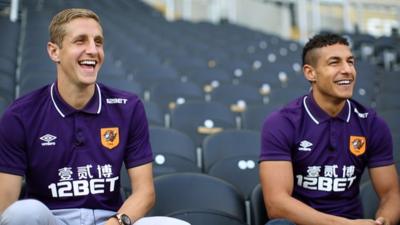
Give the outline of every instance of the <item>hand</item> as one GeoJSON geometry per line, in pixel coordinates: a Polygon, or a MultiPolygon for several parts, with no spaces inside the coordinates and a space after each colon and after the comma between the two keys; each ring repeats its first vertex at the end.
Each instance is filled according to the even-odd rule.
{"type": "Polygon", "coordinates": [[[106,225],[120,225],[117,219],[115,218],[111,218],[107,220],[105,224],[106,225]]]}
{"type": "Polygon", "coordinates": [[[378,222],[381,222],[379,221],[378,221],[379,217],[377,220],[368,219],[361,219],[351,220],[351,225],[384,225],[378,222]]]}
{"type": "Polygon", "coordinates": [[[377,225],[389,225],[391,224],[387,221],[386,220],[384,217],[378,217],[375,221],[377,225]]]}

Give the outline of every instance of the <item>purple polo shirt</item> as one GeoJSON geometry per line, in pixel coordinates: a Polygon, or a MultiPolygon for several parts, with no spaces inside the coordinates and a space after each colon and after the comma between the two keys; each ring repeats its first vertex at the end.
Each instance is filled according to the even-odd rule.
{"type": "Polygon", "coordinates": [[[260,161],[292,161],[294,180],[293,196],[299,200],[321,212],[353,219],[362,218],[362,206],[359,197],[359,184],[361,176],[365,167],[371,168],[393,164],[392,141],[391,135],[388,127],[384,121],[376,115],[374,111],[367,109],[353,100],[347,100],[345,106],[338,116],[333,118],[324,112],[316,103],[311,94],[297,99],[278,111],[270,115],[264,123],[262,133],[262,145],[260,161]]]}
{"type": "Polygon", "coordinates": [[[5,112],[0,121],[0,171],[26,177],[27,197],[37,199],[43,202],[51,209],[74,208],[90,208],[95,209],[118,210],[123,202],[120,193],[120,170],[123,162],[129,168],[142,165],[152,161],[152,153],[149,141],[148,126],[143,105],[139,98],[135,95],[107,87],[97,83],[95,93],[84,109],[76,110],[65,103],[59,94],[55,84],[44,87],[16,100],[5,112]]]}

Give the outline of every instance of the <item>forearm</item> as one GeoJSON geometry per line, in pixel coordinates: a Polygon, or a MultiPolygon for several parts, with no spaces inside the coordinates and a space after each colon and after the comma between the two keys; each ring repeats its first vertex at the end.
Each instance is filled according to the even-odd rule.
{"type": "Polygon", "coordinates": [[[17,200],[17,198],[15,198],[15,197],[8,194],[3,193],[1,189],[0,192],[3,194],[0,194],[0,200],[1,198],[0,205],[0,215],[4,212],[7,207],[11,205],[11,204],[17,200]]]}
{"type": "Polygon", "coordinates": [[[135,221],[141,218],[153,207],[155,200],[155,196],[154,192],[145,190],[139,192],[137,192],[130,195],[118,211],[119,213],[123,213],[127,215],[131,218],[131,220],[135,221]]]}
{"type": "Polygon", "coordinates": [[[21,188],[22,178],[19,176],[2,173],[0,173],[0,214],[2,214],[6,208],[16,201],[17,201],[20,193],[21,188]]]}
{"type": "Polygon", "coordinates": [[[267,210],[270,217],[277,218],[286,218],[292,221],[298,225],[336,225],[349,224],[350,220],[345,218],[331,215],[320,212],[316,210],[296,199],[290,196],[286,196],[276,198],[276,200],[269,203],[270,205],[267,210]]]}
{"type": "Polygon", "coordinates": [[[396,225],[400,222],[400,193],[396,190],[381,199],[380,204],[376,214],[376,218],[382,217],[386,219],[384,220],[390,223],[387,224],[396,225]]]}

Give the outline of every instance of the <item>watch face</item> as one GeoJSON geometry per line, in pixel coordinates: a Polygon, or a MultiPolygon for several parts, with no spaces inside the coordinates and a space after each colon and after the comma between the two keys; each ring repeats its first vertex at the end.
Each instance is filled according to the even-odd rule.
{"type": "Polygon", "coordinates": [[[123,224],[124,225],[131,225],[131,221],[129,217],[127,215],[123,214],[121,216],[121,220],[123,224]]]}

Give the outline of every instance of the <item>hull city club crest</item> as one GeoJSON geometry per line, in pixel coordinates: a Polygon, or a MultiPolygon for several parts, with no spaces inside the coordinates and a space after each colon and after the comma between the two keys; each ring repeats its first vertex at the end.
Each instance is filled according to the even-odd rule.
{"type": "Polygon", "coordinates": [[[119,131],[118,127],[113,127],[111,128],[101,128],[101,142],[103,146],[111,150],[112,149],[119,145],[119,131]]]}
{"type": "Polygon", "coordinates": [[[349,146],[351,153],[357,156],[364,154],[366,149],[366,138],[362,136],[350,136],[349,146]]]}

